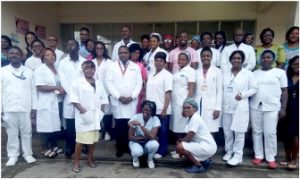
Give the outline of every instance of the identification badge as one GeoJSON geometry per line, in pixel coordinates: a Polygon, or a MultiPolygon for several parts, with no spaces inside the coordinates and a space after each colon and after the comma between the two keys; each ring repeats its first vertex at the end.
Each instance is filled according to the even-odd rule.
{"type": "Polygon", "coordinates": [[[203,86],[202,84],[201,90],[203,91],[207,90],[208,86],[204,84],[203,86]]]}
{"type": "Polygon", "coordinates": [[[226,92],[233,92],[233,87],[231,86],[229,86],[226,88],[226,92]]]}

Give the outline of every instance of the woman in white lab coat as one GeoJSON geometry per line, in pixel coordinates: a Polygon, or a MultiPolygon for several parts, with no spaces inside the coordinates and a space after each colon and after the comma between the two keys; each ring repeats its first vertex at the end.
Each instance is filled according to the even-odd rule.
{"type": "Polygon", "coordinates": [[[45,156],[50,157],[54,157],[58,153],[63,151],[57,147],[57,132],[61,130],[61,124],[59,114],[59,100],[62,95],[64,95],[64,91],[60,84],[58,74],[54,64],[56,60],[56,56],[54,51],[50,48],[46,48],[42,56],[43,64],[34,71],[35,85],[37,89],[37,93],[38,97],[36,102],[37,106],[36,131],[41,134],[42,146],[42,152],[45,156]]]}
{"type": "Polygon", "coordinates": [[[253,145],[255,156],[254,160],[252,160],[253,165],[258,165],[262,163],[264,156],[268,164],[269,169],[274,169],[278,166],[275,161],[275,157],[277,152],[277,133],[276,129],[277,127],[278,119],[284,117],[287,103],[288,96],[287,91],[287,78],[286,74],[284,70],[272,67],[272,65],[275,60],[275,54],[270,50],[265,50],[261,56],[261,69],[254,71],[254,75],[258,85],[258,89],[256,94],[251,98],[250,105],[251,113],[250,113],[252,129],[253,141],[253,145]]]}
{"type": "MultiPolygon", "coordinates": [[[[105,75],[108,68],[108,67],[112,62],[108,55],[108,53],[104,43],[102,42],[97,41],[95,44],[95,46],[96,58],[92,60],[94,63],[96,67],[95,78],[103,83],[104,85],[105,75]]],[[[110,104],[109,104],[105,106],[105,114],[102,121],[101,126],[102,126],[101,129],[102,137],[107,141],[111,139],[112,129],[112,125],[113,119],[112,115],[111,108],[110,104]]]]}
{"type": "Polygon", "coordinates": [[[224,131],[225,143],[225,149],[226,153],[223,158],[230,166],[235,166],[242,162],[243,151],[245,139],[245,133],[247,129],[249,121],[249,98],[256,93],[257,89],[257,85],[253,75],[250,71],[243,68],[242,65],[245,59],[245,55],[242,50],[237,50],[232,52],[229,59],[232,66],[230,70],[223,70],[223,91],[222,114],[222,126],[224,131]]]}
{"type": "MultiPolygon", "coordinates": [[[[176,140],[181,137],[183,137],[185,133],[184,129],[186,125],[186,121],[182,115],[182,109],[183,101],[188,97],[193,97],[195,92],[195,71],[189,64],[190,60],[190,56],[189,52],[183,52],[178,55],[178,64],[180,68],[178,72],[176,72],[173,76],[173,82],[172,103],[172,111],[169,129],[174,132],[176,136],[176,140]]],[[[178,156],[173,152],[172,158],[177,158],[178,156]]]]}
{"type": "Polygon", "coordinates": [[[199,113],[209,129],[211,133],[219,132],[222,103],[222,94],[223,89],[222,82],[222,73],[220,69],[211,64],[212,58],[213,53],[209,47],[204,47],[201,52],[200,56],[201,58],[202,66],[196,72],[196,100],[199,106],[199,113]]]}
{"type": "Polygon", "coordinates": [[[95,148],[95,143],[98,142],[99,138],[100,123],[104,115],[103,111],[104,109],[104,104],[108,104],[108,98],[102,83],[94,79],[95,69],[95,64],[91,61],[85,61],[82,65],[82,69],[85,77],[81,77],[74,79],[71,90],[70,101],[75,107],[75,123],[76,135],[75,158],[72,170],[76,173],[80,172],[79,164],[80,162],[80,155],[84,144],[88,144],[88,154],[87,165],[95,169],[95,164],[93,160],[93,156],[95,148]]]}

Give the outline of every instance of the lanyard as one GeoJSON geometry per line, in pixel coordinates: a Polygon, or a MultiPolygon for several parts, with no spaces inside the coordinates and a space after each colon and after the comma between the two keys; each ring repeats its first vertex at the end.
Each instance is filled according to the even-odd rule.
{"type": "Polygon", "coordinates": [[[122,66],[124,66],[124,70],[122,67],[120,63],[120,61],[118,61],[119,67],[121,71],[123,76],[124,76],[125,73],[128,67],[128,63],[126,66],[125,68],[125,65],[122,66]]]}

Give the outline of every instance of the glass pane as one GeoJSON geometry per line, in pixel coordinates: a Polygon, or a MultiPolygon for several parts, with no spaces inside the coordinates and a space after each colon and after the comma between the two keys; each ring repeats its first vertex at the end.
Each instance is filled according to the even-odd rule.
{"type": "Polygon", "coordinates": [[[154,31],[161,34],[163,36],[165,34],[174,34],[175,32],[175,23],[155,23],[155,26],[154,31]]]}
{"type": "Polygon", "coordinates": [[[92,29],[93,25],[91,24],[74,24],[74,37],[76,40],[80,40],[80,38],[79,33],[81,28],[84,27],[88,29],[89,29],[90,33],[89,31],[89,38],[92,38],[93,36],[93,27],[92,29]]]}
{"type": "Polygon", "coordinates": [[[113,44],[114,44],[120,41],[121,39],[121,30],[122,26],[126,25],[130,27],[131,29],[131,24],[127,24],[124,23],[120,24],[112,24],[112,40],[113,44]]]}
{"type": "Polygon", "coordinates": [[[233,34],[235,29],[237,28],[241,28],[241,21],[222,21],[221,24],[221,29],[223,32],[224,30],[227,36],[227,41],[233,41],[233,34]]]}
{"type": "Polygon", "coordinates": [[[101,41],[101,42],[105,43],[106,47],[108,50],[108,54],[111,54],[113,46],[112,43],[112,24],[95,24],[93,27],[94,36],[93,39],[97,41],[101,41]]]}
{"type": "Polygon", "coordinates": [[[255,35],[256,23],[256,21],[255,20],[252,20],[248,21],[243,21],[243,28],[246,34],[247,33],[251,33],[255,35]]]}
{"type": "Polygon", "coordinates": [[[153,27],[152,23],[147,23],[145,24],[133,24],[133,28],[132,33],[133,40],[139,43],[140,43],[140,39],[142,35],[147,34],[149,34],[149,36],[152,31],[152,25],[153,27]]]}
{"type": "Polygon", "coordinates": [[[188,33],[189,37],[189,39],[195,35],[197,34],[197,22],[178,22],[177,25],[177,33],[179,33],[183,31],[186,31],[188,33]]]}
{"type": "Polygon", "coordinates": [[[64,52],[66,51],[66,44],[68,39],[73,38],[74,38],[74,25],[72,24],[62,24],[60,25],[61,29],[61,41],[59,45],[64,52]]]}
{"type": "Polygon", "coordinates": [[[203,22],[199,22],[199,34],[203,33],[204,32],[212,32],[210,33],[214,34],[214,32],[218,31],[218,26],[219,22],[217,21],[201,21],[203,22]]]}

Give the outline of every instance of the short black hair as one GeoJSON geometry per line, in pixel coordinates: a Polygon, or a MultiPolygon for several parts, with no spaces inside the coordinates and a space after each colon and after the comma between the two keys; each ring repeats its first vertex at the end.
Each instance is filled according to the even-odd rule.
{"type": "Polygon", "coordinates": [[[90,32],[88,28],[84,27],[83,27],[79,30],[82,31],[87,31],[89,33],[90,32]]]}
{"type": "Polygon", "coordinates": [[[287,42],[290,42],[289,37],[289,36],[292,32],[293,31],[296,29],[299,31],[299,26],[293,26],[291,27],[290,27],[286,33],[285,37],[287,42]]]}
{"type": "Polygon", "coordinates": [[[140,46],[139,44],[135,43],[134,43],[130,45],[129,48],[129,52],[132,53],[138,50],[140,51],[140,54],[138,60],[139,62],[142,61],[143,55],[143,51],[140,46]]]}
{"type": "Polygon", "coordinates": [[[84,66],[91,66],[94,70],[96,67],[93,61],[89,60],[87,60],[83,62],[81,66],[83,67],[84,66]]]}
{"type": "Polygon", "coordinates": [[[146,107],[146,105],[150,107],[151,111],[151,116],[155,116],[156,114],[156,103],[152,101],[146,100],[144,100],[141,105],[141,109],[145,108],[144,107],[145,105],[146,107]]]}
{"type": "Polygon", "coordinates": [[[31,44],[31,48],[32,48],[34,43],[38,42],[39,43],[44,47],[42,48],[45,48],[45,44],[40,40],[38,39],[34,39],[36,40],[33,40],[31,44]]]}
{"type": "Polygon", "coordinates": [[[268,28],[263,29],[261,33],[260,34],[260,39],[262,44],[263,42],[263,36],[267,31],[268,33],[268,31],[272,33],[272,37],[274,38],[275,37],[275,33],[274,32],[271,28],[267,27],[268,28]]]}
{"type": "Polygon", "coordinates": [[[119,52],[121,48],[126,48],[129,52],[129,48],[127,46],[123,45],[118,48],[118,52],[119,52]]]}
{"type": "Polygon", "coordinates": [[[12,43],[11,38],[6,35],[1,35],[1,39],[2,39],[6,40],[9,44],[9,47],[13,46],[12,45],[12,43]]]}
{"type": "Polygon", "coordinates": [[[232,52],[229,58],[230,63],[231,62],[233,58],[233,57],[235,54],[239,54],[240,55],[242,59],[242,64],[245,60],[245,55],[243,51],[239,50],[236,50],[232,52]]]}
{"type": "Polygon", "coordinates": [[[141,36],[141,42],[143,39],[147,39],[149,42],[150,38],[150,36],[151,35],[145,34],[141,36]]]}
{"type": "Polygon", "coordinates": [[[103,57],[107,59],[110,59],[110,57],[109,57],[107,49],[104,43],[100,41],[96,41],[95,43],[95,47],[99,44],[103,46],[104,48],[103,57]]]}
{"type": "Polygon", "coordinates": [[[23,57],[23,52],[21,48],[17,46],[11,46],[8,51],[13,50],[11,49],[15,49],[18,50],[21,54],[23,57]]]}
{"type": "MultiPolygon", "coordinates": [[[[47,47],[48,48],[45,48],[41,57],[42,62],[44,63],[45,53],[46,51],[50,51],[54,54],[55,58],[56,58],[55,50],[54,52],[51,48],[47,47]]],[[[57,60],[58,59],[56,59],[56,60],[57,60]]]]}
{"type": "Polygon", "coordinates": [[[210,52],[211,55],[213,55],[212,51],[210,47],[206,46],[205,48],[204,46],[200,54],[200,55],[205,52],[205,51],[210,52]]]}
{"type": "Polygon", "coordinates": [[[270,53],[272,56],[274,62],[276,56],[274,52],[271,50],[267,49],[263,51],[260,56],[260,59],[262,59],[262,56],[267,53],[270,53]]]}
{"type": "Polygon", "coordinates": [[[73,38],[69,38],[67,41],[67,43],[70,41],[74,41],[76,45],[76,48],[79,48],[79,42],[77,41],[73,38]]]}
{"type": "Polygon", "coordinates": [[[166,63],[166,59],[167,55],[165,52],[159,52],[155,54],[154,59],[158,59],[159,58],[164,60],[164,63],[166,63]]]}
{"type": "Polygon", "coordinates": [[[204,35],[209,35],[212,41],[213,39],[213,37],[211,33],[209,32],[203,32],[202,34],[201,32],[200,39],[201,43],[203,40],[204,35]]]}

